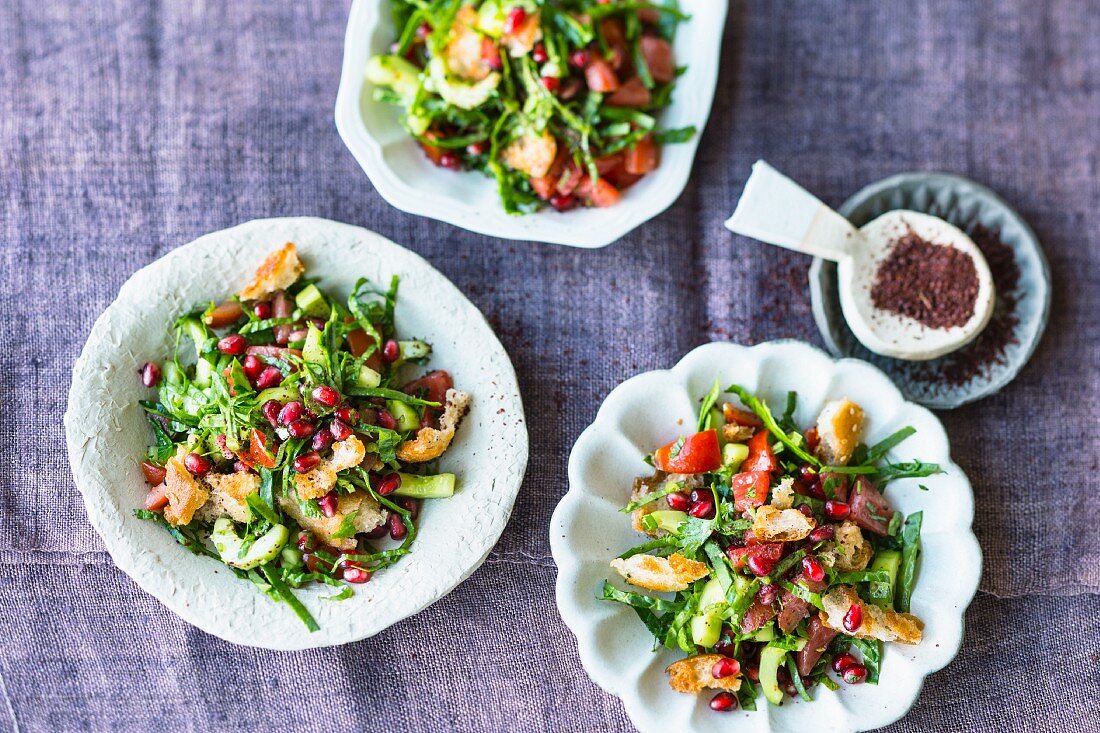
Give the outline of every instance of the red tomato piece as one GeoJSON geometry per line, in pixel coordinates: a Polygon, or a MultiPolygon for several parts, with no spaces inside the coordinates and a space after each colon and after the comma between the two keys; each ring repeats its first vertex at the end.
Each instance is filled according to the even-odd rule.
{"type": "Polygon", "coordinates": [[[766,500],[770,483],[770,474],[766,471],[749,471],[736,474],[731,478],[731,486],[735,499],[735,507],[739,512],[763,505],[766,500]]]}
{"type": "Polygon", "coordinates": [[[601,177],[609,175],[619,169],[622,164],[623,158],[622,152],[600,157],[594,160],[597,171],[601,177]]]}
{"type": "Polygon", "coordinates": [[[147,510],[154,511],[162,510],[168,504],[167,485],[162,483],[151,488],[148,492],[144,502],[144,505],[147,510]]]}
{"type": "Polygon", "coordinates": [[[721,454],[716,430],[710,429],[675,441],[659,449],[654,455],[657,468],[668,473],[695,474],[716,470],[721,464],[721,454]]]}
{"type": "Polygon", "coordinates": [[[405,393],[419,397],[422,391],[426,400],[445,404],[447,391],[454,387],[453,377],[445,370],[434,370],[405,385],[400,389],[405,393]]]}
{"type": "Polygon", "coordinates": [[[635,175],[643,175],[657,169],[659,160],[658,149],[651,135],[646,135],[632,147],[625,151],[623,166],[627,173],[635,175]]]}
{"type": "Polygon", "coordinates": [[[667,40],[651,35],[643,35],[639,41],[640,49],[653,79],[660,83],[666,83],[671,81],[675,78],[676,72],[671,47],[667,40]]]}
{"type": "Polygon", "coordinates": [[[618,189],[604,178],[593,180],[586,176],[578,186],[576,192],[578,196],[588,201],[593,205],[600,208],[613,206],[619,202],[621,195],[618,189]]]}
{"type": "Polygon", "coordinates": [[[774,453],[768,442],[768,430],[759,430],[748,443],[749,454],[740,467],[745,471],[771,472],[777,469],[779,465],[774,453]]]}
{"type": "Polygon", "coordinates": [[[556,186],[555,180],[548,176],[539,178],[531,178],[530,181],[532,188],[541,199],[547,200],[555,194],[556,186]]]}
{"type": "Polygon", "coordinates": [[[585,79],[590,90],[602,93],[612,93],[619,89],[620,84],[617,76],[609,63],[601,58],[593,56],[585,70],[585,79]]]}
{"type": "Polygon", "coordinates": [[[754,556],[772,562],[777,562],[783,555],[783,543],[765,543],[744,547],[730,547],[725,551],[736,569],[740,569],[746,566],[749,558],[754,556]]]}
{"type": "Polygon", "coordinates": [[[763,426],[762,422],[755,414],[750,411],[737,408],[729,403],[724,403],[722,407],[724,417],[727,423],[748,427],[759,428],[763,426]]]}
{"type": "Polygon", "coordinates": [[[252,466],[258,465],[270,469],[275,467],[276,463],[274,455],[269,452],[268,444],[268,440],[265,434],[260,430],[253,428],[251,432],[251,437],[247,452],[241,457],[242,461],[252,466]]]}
{"type": "Polygon", "coordinates": [[[612,94],[606,99],[606,103],[611,106],[631,108],[641,108],[649,105],[652,98],[650,91],[638,76],[634,76],[625,82],[612,94]]]}

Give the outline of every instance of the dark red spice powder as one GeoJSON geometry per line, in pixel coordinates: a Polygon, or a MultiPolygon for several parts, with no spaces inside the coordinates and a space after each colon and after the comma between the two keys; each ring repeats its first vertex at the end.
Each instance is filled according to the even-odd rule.
{"type": "Polygon", "coordinates": [[[1019,285],[1021,273],[1012,248],[1001,240],[1000,229],[992,230],[980,225],[974,225],[968,233],[983,254],[990,269],[996,295],[993,314],[988,325],[971,343],[959,350],[931,362],[914,363],[909,375],[915,380],[927,383],[945,383],[951,386],[960,386],[977,377],[988,375],[991,367],[1005,363],[1006,348],[1018,342],[1015,331],[1019,323],[1017,308],[1021,296],[1019,285]]]}
{"type": "Polygon", "coordinates": [[[877,308],[911,318],[931,329],[945,329],[965,325],[973,315],[979,288],[977,271],[972,258],[957,248],[931,243],[911,231],[893,242],[889,252],[877,269],[871,292],[872,302],[877,308]]]}

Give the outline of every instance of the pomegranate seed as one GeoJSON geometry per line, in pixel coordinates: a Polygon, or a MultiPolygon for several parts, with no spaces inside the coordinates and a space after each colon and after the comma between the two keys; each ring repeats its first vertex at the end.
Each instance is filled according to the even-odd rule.
{"type": "Polygon", "coordinates": [[[385,519],[382,524],[369,531],[364,534],[367,539],[379,539],[388,533],[388,525],[385,519]]]}
{"type": "Polygon", "coordinates": [[[812,483],[818,480],[818,474],[810,465],[804,465],[799,468],[799,479],[806,484],[812,483]]]}
{"type": "Polygon", "coordinates": [[[414,520],[417,518],[419,510],[419,504],[417,500],[411,497],[399,497],[397,504],[410,513],[410,519],[414,520]]]}
{"type": "Polygon", "coordinates": [[[543,85],[548,91],[553,92],[559,88],[560,84],[560,78],[549,76],[543,76],[541,79],[543,85]]]}
{"type": "Polygon", "coordinates": [[[721,691],[714,695],[709,703],[710,708],[717,712],[726,712],[734,710],[738,707],[738,700],[732,693],[725,691],[721,691]]]}
{"type": "Polygon", "coordinates": [[[293,463],[294,470],[299,473],[306,473],[313,469],[320,463],[321,459],[320,455],[315,451],[299,454],[294,460],[293,463]]]}
{"type": "Polygon", "coordinates": [[[279,422],[278,420],[282,405],[278,400],[272,399],[262,403],[261,411],[264,416],[273,427],[278,426],[279,422]]]}
{"type": "Polygon", "coordinates": [[[697,503],[704,500],[711,501],[713,497],[712,491],[706,490],[701,491],[697,489],[690,491],[689,497],[692,504],[697,503]]]}
{"type": "Polygon", "coordinates": [[[319,330],[323,331],[327,324],[327,322],[324,318],[316,317],[310,317],[306,319],[309,324],[311,324],[319,330]]]}
{"type": "Polygon", "coordinates": [[[263,370],[264,366],[263,362],[254,355],[250,354],[245,357],[242,363],[242,369],[250,382],[255,380],[263,370]]]}
{"type": "Polygon", "coordinates": [[[716,653],[728,656],[733,656],[736,650],[736,645],[734,641],[732,631],[727,627],[724,628],[718,642],[712,647],[716,653]]]}
{"type": "Polygon", "coordinates": [[[393,363],[399,358],[400,352],[398,341],[391,339],[386,341],[383,347],[381,355],[383,360],[387,363],[393,363]]]}
{"type": "Polygon", "coordinates": [[[835,672],[840,673],[852,666],[859,663],[857,659],[852,655],[848,653],[842,653],[835,658],[832,663],[832,668],[835,672]]]}
{"type": "Polygon", "coordinates": [[[588,66],[591,57],[587,50],[576,50],[570,54],[569,59],[570,65],[578,69],[582,69],[588,66]]]}
{"type": "Polygon", "coordinates": [[[417,37],[423,39],[430,35],[432,31],[432,27],[429,23],[425,22],[420,24],[417,28],[416,33],[417,37]]]}
{"type": "Polygon", "coordinates": [[[816,557],[812,556],[805,556],[802,561],[803,570],[809,580],[815,582],[821,582],[825,577],[825,571],[823,567],[816,557]]]}
{"type": "Polygon", "coordinates": [[[289,332],[288,338],[288,342],[299,342],[304,341],[308,334],[308,329],[303,328],[301,329],[295,329],[289,332]]]}
{"type": "Polygon", "coordinates": [[[311,421],[304,419],[300,419],[290,423],[287,427],[287,431],[291,437],[298,438],[306,438],[311,436],[315,430],[315,426],[311,421]]]}
{"type": "Polygon", "coordinates": [[[341,402],[342,398],[339,392],[330,386],[326,385],[318,385],[311,393],[312,398],[318,403],[327,407],[334,407],[341,402]]]}
{"type": "Polygon", "coordinates": [[[161,370],[157,364],[153,362],[146,362],[143,366],[140,372],[141,383],[146,387],[151,388],[156,387],[159,383],[161,379],[161,370]]]}
{"type": "Polygon", "coordinates": [[[281,371],[277,368],[273,366],[267,366],[256,379],[256,388],[261,390],[270,388],[278,385],[282,382],[283,378],[281,371]]]}
{"type": "Polygon", "coordinates": [[[218,350],[224,354],[236,356],[244,353],[248,345],[247,341],[244,336],[237,334],[231,334],[218,341],[217,346],[218,350]]]}
{"type": "Polygon", "coordinates": [[[532,57],[535,62],[540,64],[545,63],[548,59],[548,55],[546,50],[544,44],[540,42],[534,48],[532,52],[532,57]]]}
{"type": "Polygon", "coordinates": [[[477,141],[479,142],[472,143],[467,146],[466,150],[469,155],[474,157],[482,155],[488,152],[490,146],[489,145],[488,141],[477,141]]]}
{"type": "Polygon", "coordinates": [[[184,464],[187,471],[195,475],[204,475],[210,471],[212,467],[211,461],[205,457],[197,453],[192,453],[187,454],[184,460],[184,464]]]}
{"type": "Polygon", "coordinates": [[[744,669],[745,676],[749,679],[754,682],[759,682],[759,670],[758,666],[754,665],[749,665],[744,669]]]}
{"type": "Polygon", "coordinates": [[[814,529],[809,536],[809,541],[814,544],[832,539],[835,533],[835,525],[823,525],[814,529]]]}
{"type": "Polygon", "coordinates": [[[868,674],[865,666],[857,663],[845,669],[842,673],[842,677],[847,684],[859,684],[863,682],[868,674]]]}
{"type": "Polygon", "coordinates": [[[359,584],[368,582],[371,577],[371,573],[358,565],[348,564],[343,567],[343,580],[349,583],[359,584]]]}
{"type": "Polygon", "coordinates": [[[558,194],[551,197],[549,201],[552,207],[558,211],[567,211],[575,207],[577,202],[576,198],[571,195],[562,195],[558,194]]]}
{"type": "Polygon", "coordinates": [[[396,421],[392,415],[388,410],[382,409],[378,411],[378,425],[388,430],[392,430],[396,429],[397,425],[396,421]]]}
{"type": "Polygon", "coordinates": [[[852,604],[843,619],[843,625],[846,631],[853,633],[861,627],[863,613],[860,604],[852,604]]]}
{"type": "Polygon", "coordinates": [[[298,401],[292,401],[282,407],[278,415],[278,420],[279,424],[286,426],[300,419],[304,412],[304,407],[302,403],[298,401]]]}
{"type": "Polygon", "coordinates": [[[813,512],[812,508],[809,504],[803,503],[797,506],[797,508],[803,515],[809,518],[813,518],[813,512]]]}
{"type": "Polygon", "coordinates": [[[520,7],[516,7],[507,16],[502,29],[505,34],[513,34],[522,26],[527,19],[527,14],[524,8],[520,7]]]}
{"type": "Polygon", "coordinates": [[[711,674],[715,679],[720,679],[731,676],[737,675],[740,671],[740,665],[738,661],[734,659],[726,657],[715,662],[712,667],[711,674]]]}
{"type": "Polygon", "coordinates": [[[399,488],[401,484],[401,478],[399,474],[395,473],[391,473],[381,479],[376,490],[381,496],[387,496],[399,488]]]}
{"type": "Polygon", "coordinates": [[[756,598],[761,604],[770,605],[775,601],[778,595],[779,588],[775,583],[762,586],[758,592],[756,598]]]}
{"type": "Polygon", "coordinates": [[[316,541],[313,535],[309,532],[305,531],[301,531],[298,536],[297,541],[297,547],[303,552],[313,551],[316,547],[316,541]]]}
{"type": "Polygon", "coordinates": [[[242,461],[238,460],[233,463],[234,472],[239,473],[244,472],[251,473],[255,473],[250,466],[242,461]]]}
{"type": "Polygon", "coordinates": [[[806,431],[805,436],[807,447],[811,452],[815,451],[820,441],[819,431],[814,427],[806,431]]]}
{"type": "Polygon", "coordinates": [[[776,564],[772,561],[761,557],[757,555],[749,556],[747,564],[751,572],[758,576],[764,576],[769,574],[776,564]]]}
{"type": "Polygon", "coordinates": [[[702,519],[712,519],[715,515],[715,506],[713,502],[709,500],[701,500],[692,505],[688,512],[690,516],[702,519]]]}
{"type": "Polygon", "coordinates": [[[335,413],[336,418],[349,425],[357,423],[359,417],[358,410],[347,406],[339,408],[335,413]]]}
{"type": "Polygon", "coordinates": [[[686,511],[691,507],[692,503],[688,496],[680,492],[674,492],[667,495],[666,500],[671,509],[677,511],[686,511]]]}
{"type": "Polygon", "coordinates": [[[827,500],[824,506],[824,510],[826,515],[833,519],[842,520],[848,517],[851,511],[851,506],[847,503],[835,500],[827,500]]]}
{"type": "Polygon", "coordinates": [[[333,517],[337,512],[337,495],[335,490],[333,490],[318,500],[318,502],[323,514],[327,517],[333,517]]]}
{"type": "Polygon", "coordinates": [[[439,166],[446,169],[453,170],[460,170],[462,166],[460,157],[454,153],[446,152],[441,155],[439,161],[439,166]]]}
{"type": "Polygon", "coordinates": [[[334,442],[334,435],[329,431],[321,430],[314,433],[311,444],[312,449],[315,451],[322,451],[329,447],[334,442]]]}
{"type": "Polygon", "coordinates": [[[345,423],[338,419],[334,419],[330,424],[329,431],[333,438],[338,441],[348,440],[353,434],[352,429],[345,423]]]}
{"type": "Polygon", "coordinates": [[[272,304],[268,301],[258,301],[253,307],[253,313],[258,319],[265,320],[271,318],[272,314],[272,304]]]}
{"type": "Polygon", "coordinates": [[[391,539],[396,540],[401,540],[407,535],[407,529],[400,515],[393,513],[388,517],[388,528],[391,539]]]}

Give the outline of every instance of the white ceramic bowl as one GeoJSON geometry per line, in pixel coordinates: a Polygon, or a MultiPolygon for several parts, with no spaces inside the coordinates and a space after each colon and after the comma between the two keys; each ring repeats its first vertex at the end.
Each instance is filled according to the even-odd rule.
{"type": "Polygon", "coordinates": [[[479,311],[444,277],[420,257],[365,229],[314,218],[262,219],[207,235],[174,251],[134,274],[95,324],[75,368],[65,420],[69,458],[91,522],[119,567],[186,621],[234,643],[270,648],[297,649],[338,644],[365,638],[418,611],[445,595],[479,566],[504,530],[523,476],[528,452],[528,439],[517,382],[508,356],[479,311]],[[399,332],[424,338],[434,346],[430,367],[451,370],[457,385],[473,395],[471,408],[441,465],[458,476],[458,490],[451,499],[425,502],[412,553],[356,589],[353,598],[338,602],[321,600],[334,590],[317,585],[296,591],[322,627],[312,635],[285,604],[275,603],[212,559],[195,556],[177,544],[161,526],[132,515],[148,491],[137,465],[152,437],[137,400],[149,397],[136,374],[146,360],[162,361],[172,352],[170,326],[183,311],[205,301],[220,300],[246,283],[266,254],[287,241],[296,242],[310,276],[319,278],[321,286],[346,295],[360,275],[387,285],[392,273],[401,276],[396,316],[399,332]]]}
{"type": "Polygon", "coordinates": [[[698,144],[712,106],[728,0],[681,0],[681,8],[693,17],[681,25],[673,43],[676,62],[688,70],[679,78],[671,106],[662,113],[659,123],[670,129],[694,125],[699,132],[688,142],[663,146],[660,168],[629,189],[618,205],[604,209],[579,209],[563,214],[550,210],[524,216],[507,215],[501,207],[494,180],[475,172],[455,173],[432,165],[400,125],[397,108],[375,101],[363,75],[368,58],[386,52],[394,37],[388,0],[354,0],[345,39],[345,53],[335,113],[339,133],[380,194],[392,205],[406,212],[436,219],[476,232],[501,238],[547,242],[587,248],[604,247],[669,207],[679,197],[687,183],[698,144]]]}
{"type": "Polygon", "coordinates": [[[627,380],[612,391],[573,448],[569,464],[570,489],[551,517],[551,547],[559,571],[556,591],[560,615],[577,637],[581,662],[591,678],[605,690],[621,698],[632,721],[642,732],[709,731],[851,731],[878,728],[899,718],[914,704],[926,675],[943,667],[955,656],[961,644],[964,612],[977,588],[981,567],[981,553],[971,529],[973,499],[968,479],[950,459],[948,441],[941,424],[928,410],[908,402],[880,371],[861,361],[847,359],[836,361],[809,345],[788,340],[749,347],[715,342],[693,350],[671,370],[649,372],[627,380]],[[879,685],[844,686],[836,693],[817,687],[813,703],[788,700],[780,707],[769,706],[760,696],[756,712],[715,713],[708,708],[709,696],[679,694],[669,689],[664,668],[684,654],[662,648],[654,654],[653,640],[630,607],[596,599],[605,578],[614,578],[608,561],[645,539],[633,531],[628,516],[617,511],[628,499],[632,478],[653,472],[641,459],[656,447],[692,430],[699,401],[719,375],[724,385],[739,383],[782,410],[788,389],[799,392],[797,423],[810,426],[827,400],[847,396],[866,408],[866,442],[873,443],[906,424],[918,431],[890,455],[895,460],[915,458],[939,463],[947,473],[923,479],[893,481],[885,492],[894,507],[906,513],[924,510],[922,561],[911,610],[926,623],[920,646],[887,645],[879,685]]]}

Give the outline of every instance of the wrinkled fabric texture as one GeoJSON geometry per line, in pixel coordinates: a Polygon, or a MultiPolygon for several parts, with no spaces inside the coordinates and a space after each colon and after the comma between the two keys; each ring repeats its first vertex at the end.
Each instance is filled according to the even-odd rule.
{"type": "Polygon", "coordinates": [[[733,236],[722,228],[753,160],[762,156],[834,205],[865,184],[905,169],[961,173],[996,189],[1031,222],[1045,245],[1055,279],[1051,324],[1032,362],[1004,392],[943,416],[957,460],[975,484],[977,534],[986,558],[980,593],[968,612],[964,646],[954,664],[930,677],[915,707],[892,731],[1100,730],[1095,681],[1100,671],[1100,490],[1100,157],[1100,16],[1091,0],[970,0],[732,3],[717,98],[689,186],[671,210],[607,249],[591,251],[487,238],[393,210],[377,195],[339,139],[331,121],[348,3],[328,0],[116,0],[110,3],[10,0],[0,4],[0,323],[7,338],[0,355],[0,486],[0,730],[302,730],[321,721],[334,729],[433,731],[632,731],[621,705],[590,682],[554,606],[547,520],[566,487],[565,464],[571,444],[615,384],[640,371],[668,367],[694,346],[715,338],[750,343],[789,336],[821,344],[810,315],[806,258],[733,236]],[[369,227],[426,256],[484,311],[514,359],[530,424],[531,461],[511,522],[486,564],[456,591],[421,614],[365,642],[289,655],[235,647],[186,625],[116,569],[86,518],[65,457],[61,420],[72,365],[95,319],[133,271],[203,233],[256,217],[313,214],[369,227]]]}

